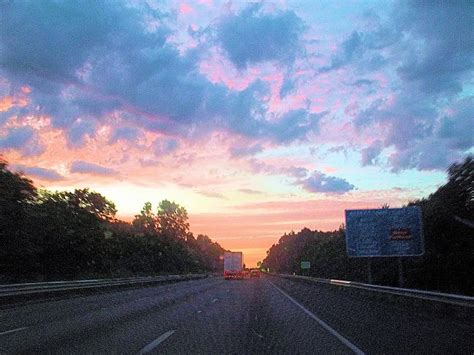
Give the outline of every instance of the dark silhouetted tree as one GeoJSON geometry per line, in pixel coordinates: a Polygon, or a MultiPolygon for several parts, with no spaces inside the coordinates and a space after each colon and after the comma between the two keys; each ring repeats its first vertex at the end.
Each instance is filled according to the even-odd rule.
{"type": "Polygon", "coordinates": [[[157,220],[155,215],[152,210],[152,204],[149,202],[145,202],[144,206],[138,215],[135,215],[135,219],[133,220],[132,224],[137,231],[138,232],[143,234],[146,233],[150,234],[158,232],[157,220]]]}
{"type": "Polygon", "coordinates": [[[166,236],[180,239],[185,240],[189,232],[189,228],[188,217],[186,209],[175,202],[171,202],[167,200],[162,200],[158,206],[157,215],[156,215],[160,233],[166,236]]]}

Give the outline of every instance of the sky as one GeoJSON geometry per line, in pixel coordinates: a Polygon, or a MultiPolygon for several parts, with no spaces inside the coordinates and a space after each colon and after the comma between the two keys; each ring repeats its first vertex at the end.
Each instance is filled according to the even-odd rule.
{"type": "Polygon", "coordinates": [[[446,167],[474,152],[474,25],[474,1],[272,1],[257,2],[201,0],[189,1],[2,1],[0,10],[0,152],[14,170],[23,172],[39,187],[60,190],[89,187],[116,203],[119,218],[131,220],[148,200],[156,206],[163,198],[175,201],[187,209],[193,234],[207,234],[227,249],[244,251],[247,266],[254,265],[283,233],[307,228],[323,230],[337,229],[344,221],[344,209],[373,208],[387,203],[395,208],[430,194],[446,181],[446,167]]]}

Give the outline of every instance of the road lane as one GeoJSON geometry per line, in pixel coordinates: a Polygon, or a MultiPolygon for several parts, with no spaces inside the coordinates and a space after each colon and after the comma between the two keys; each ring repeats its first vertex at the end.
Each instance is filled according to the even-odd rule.
{"type": "Polygon", "coordinates": [[[456,316],[452,313],[431,307],[423,306],[418,302],[405,302],[401,304],[386,298],[375,298],[364,292],[324,284],[308,283],[290,280],[278,277],[273,277],[269,279],[335,329],[354,342],[367,353],[402,354],[412,353],[421,354],[474,354],[474,313],[472,308],[464,307],[462,316],[456,316]]]}
{"type": "Polygon", "coordinates": [[[45,353],[137,353],[151,344],[155,345],[152,350],[165,353],[270,353],[296,352],[303,353],[325,352],[350,353],[345,346],[297,309],[263,279],[235,281],[224,281],[222,277],[143,289],[126,291],[34,304],[3,310],[0,314],[0,330],[18,328],[22,325],[29,327],[23,331],[0,337],[0,349],[6,353],[26,352],[45,353]],[[159,337],[167,333],[166,339],[159,337]]]}
{"type": "Polygon", "coordinates": [[[166,310],[181,304],[189,304],[194,294],[203,293],[221,283],[225,283],[223,279],[211,278],[203,280],[185,282],[142,289],[138,289],[48,302],[42,302],[4,310],[0,312],[0,330],[17,328],[21,326],[29,326],[27,331],[12,334],[5,337],[0,337],[0,348],[6,351],[54,352],[59,353],[70,352],[83,353],[87,350],[91,352],[109,352],[127,349],[135,352],[143,347],[140,339],[149,332],[150,336],[158,336],[153,331],[157,325],[145,323],[150,321],[150,315],[166,310]],[[117,329],[121,330],[120,336],[114,338],[117,329]]]}
{"type": "Polygon", "coordinates": [[[312,319],[302,312],[271,286],[267,280],[263,279],[240,280],[229,281],[212,290],[212,297],[198,297],[193,300],[202,312],[191,316],[183,314],[183,319],[177,318],[175,325],[177,330],[176,334],[161,346],[158,353],[188,353],[251,354],[297,353],[301,354],[328,353],[351,354],[350,350],[336,338],[322,328],[312,319]],[[213,303],[213,299],[219,300],[213,303]]]}
{"type": "Polygon", "coordinates": [[[153,353],[189,353],[256,354],[294,353],[302,354],[327,353],[350,354],[355,352],[334,335],[334,331],[362,351],[368,353],[472,353],[472,324],[465,320],[454,319],[448,315],[425,314],[420,310],[415,314],[390,304],[340,292],[334,289],[276,278],[226,281],[219,277],[173,284],[24,305],[0,310],[0,353],[127,353],[136,354],[142,351],[153,353]],[[307,313],[309,312],[326,324],[326,329],[307,313]],[[287,296],[297,301],[307,312],[290,300],[287,296]],[[287,294],[278,291],[271,282],[287,294]]]}
{"type": "Polygon", "coordinates": [[[284,291],[270,281],[271,285],[277,289],[281,293],[286,297],[299,308],[311,318],[313,319],[323,328],[338,339],[342,343],[352,350],[355,354],[362,355],[365,353],[346,338],[340,334],[335,330],[329,326],[326,322],[323,321],[312,312],[305,307],[284,291]]]}

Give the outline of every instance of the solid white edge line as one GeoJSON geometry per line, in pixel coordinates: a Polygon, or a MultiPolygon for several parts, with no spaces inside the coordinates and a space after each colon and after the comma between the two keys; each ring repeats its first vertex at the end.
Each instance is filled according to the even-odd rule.
{"type": "Polygon", "coordinates": [[[12,333],[23,330],[28,328],[30,327],[23,327],[15,329],[14,329],[7,331],[2,332],[1,331],[0,336],[3,335],[9,334],[12,333]]]}
{"type": "Polygon", "coordinates": [[[150,343],[143,348],[138,354],[145,354],[151,351],[173,334],[175,331],[176,330],[171,330],[166,332],[150,343]]]}
{"type": "Polygon", "coordinates": [[[267,281],[282,294],[285,296],[293,303],[306,313],[310,317],[316,321],[326,330],[333,335],[339,340],[356,354],[360,355],[364,355],[365,353],[355,345],[332,328],[329,325],[319,318],[313,313],[307,309],[292,297],[270,281],[267,281]]]}

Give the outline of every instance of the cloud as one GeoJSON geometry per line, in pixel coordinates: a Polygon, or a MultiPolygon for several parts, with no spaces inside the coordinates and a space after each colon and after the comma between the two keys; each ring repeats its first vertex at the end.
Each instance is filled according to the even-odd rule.
{"type": "Polygon", "coordinates": [[[12,128],[8,129],[7,134],[2,137],[0,135],[0,150],[7,150],[11,149],[19,151],[23,156],[35,156],[40,155],[44,152],[45,148],[40,142],[36,132],[32,127],[28,126],[24,126],[22,127],[12,128]]]}
{"type": "Polygon", "coordinates": [[[115,142],[122,140],[120,141],[136,142],[140,139],[141,135],[141,133],[138,128],[134,127],[130,127],[126,126],[128,127],[119,127],[114,129],[109,140],[109,143],[112,144],[117,143],[115,142]]]}
{"type": "Polygon", "coordinates": [[[472,26],[472,14],[474,10],[474,3],[470,1],[444,2],[429,3],[412,1],[414,2],[401,2],[394,11],[397,26],[412,45],[401,52],[402,60],[398,68],[398,72],[403,81],[415,84],[417,88],[427,93],[442,93],[449,94],[461,92],[464,83],[472,79],[467,75],[474,67],[474,47],[471,40],[474,36],[474,26],[472,26]]]}
{"type": "Polygon", "coordinates": [[[342,67],[351,62],[354,57],[358,54],[360,54],[363,49],[362,34],[357,31],[353,31],[350,36],[343,41],[341,45],[337,54],[333,55],[330,65],[322,67],[319,71],[323,73],[329,71],[338,69],[342,67]]]}
{"type": "Polygon", "coordinates": [[[39,167],[35,167],[27,166],[19,164],[17,164],[13,167],[18,171],[20,171],[27,175],[35,177],[41,179],[39,180],[52,181],[58,181],[63,180],[66,178],[60,174],[56,171],[52,169],[48,169],[39,167]]]}
{"type": "Polygon", "coordinates": [[[287,64],[291,64],[294,60],[296,53],[301,50],[300,38],[304,30],[304,26],[302,20],[292,11],[281,11],[274,13],[264,12],[261,4],[253,4],[245,8],[237,15],[233,14],[223,18],[218,27],[217,36],[218,40],[234,65],[240,69],[244,69],[249,65],[255,64],[267,61],[276,61],[287,64]]]}
{"type": "Polygon", "coordinates": [[[472,134],[472,113],[474,108],[472,96],[451,103],[444,111],[450,111],[450,115],[443,114],[443,110],[433,105],[431,96],[418,92],[408,91],[400,94],[390,101],[379,100],[357,114],[354,123],[359,129],[372,130],[374,124],[383,124],[386,133],[375,144],[362,149],[362,165],[372,165],[376,163],[376,158],[384,147],[392,147],[395,151],[389,156],[389,161],[392,171],[396,172],[407,169],[430,170],[445,170],[448,165],[462,158],[474,145],[472,134]]]}
{"type": "Polygon", "coordinates": [[[394,150],[387,161],[394,172],[406,169],[431,170],[438,169],[443,170],[451,163],[463,157],[473,147],[472,130],[472,97],[467,90],[474,67],[474,49],[469,38],[474,37],[474,31],[470,14],[474,12],[474,4],[467,2],[448,3],[440,2],[433,5],[422,2],[398,2],[389,10],[392,16],[383,23],[380,17],[373,11],[364,18],[371,23],[353,30],[344,38],[329,63],[320,68],[320,72],[328,72],[345,67],[350,74],[367,74],[352,81],[352,87],[370,87],[372,93],[376,94],[372,100],[357,100],[359,106],[345,106],[351,109],[346,111],[357,131],[378,141],[361,149],[361,166],[377,164],[377,158],[385,147],[394,150]],[[385,70],[370,77],[367,72],[385,70]],[[389,86],[379,78],[390,78],[389,86]],[[375,128],[381,133],[374,137],[375,128]]]}
{"type": "Polygon", "coordinates": [[[288,168],[283,168],[282,171],[283,172],[287,174],[296,178],[302,178],[308,175],[308,171],[306,168],[300,167],[290,167],[288,168]]]}
{"type": "Polygon", "coordinates": [[[306,190],[310,192],[332,194],[330,193],[338,194],[342,194],[355,189],[355,186],[351,184],[344,179],[331,176],[325,174],[318,171],[314,171],[308,178],[300,180],[298,183],[306,190]]]}
{"type": "Polygon", "coordinates": [[[241,188],[243,189],[239,189],[238,191],[246,194],[257,195],[265,194],[264,193],[264,192],[257,190],[245,188],[241,188]]]}
{"type": "MultiPolygon", "coordinates": [[[[0,71],[2,95],[11,95],[24,85],[31,88],[24,107],[15,107],[0,116],[2,124],[8,119],[24,124],[31,117],[48,117],[53,128],[61,129],[67,138],[69,147],[80,148],[97,136],[97,130],[119,118],[122,126],[112,131],[109,142],[125,141],[134,142],[147,131],[174,138],[170,141],[158,140],[150,148],[158,157],[176,151],[178,142],[206,137],[213,132],[228,132],[248,143],[248,147],[235,146],[228,149],[232,157],[256,154],[261,146],[289,145],[308,141],[319,133],[328,111],[316,114],[306,109],[292,109],[287,105],[289,111],[271,111],[276,99],[292,101],[292,96],[319,98],[319,93],[307,94],[306,89],[317,88],[323,79],[330,83],[330,90],[343,101],[350,89],[355,96],[345,118],[330,101],[321,103],[321,109],[333,110],[328,122],[350,120],[359,135],[382,143],[361,147],[362,165],[377,164],[379,151],[393,152],[388,161],[393,170],[441,168],[464,154],[473,146],[469,133],[472,104],[469,88],[474,62],[474,50],[469,39],[474,36],[469,15],[474,7],[470,2],[439,2],[432,6],[419,2],[401,2],[380,11],[384,16],[365,14],[369,27],[356,22],[340,39],[338,48],[324,63],[321,55],[316,62],[300,63],[305,56],[306,26],[292,10],[275,10],[266,5],[245,5],[242,11],[218,17],[206,29],[210,43],[200,42],[197,33],[192,46],[181,42],[180,23],[158,6],[152,9],[146,4],[97,1],[89,6],[68,2],[40,2],[5,2],[0,13],[0,71]],[[223,52],[250,84],[244,89],[235,90],[207,78],[201,71],[201,65],[212,51],[223,52]],[[284,83],[268,81],[267,70],[283,71],[284,83]],[[337,69],[346,68],[344,79],[351,87],[340,88],[337,69]],[[244,73],[243,69],[255,65],[260,66],[244,73]],[[329,73],[324,76],[313,76],[319,71],[329,73]],[[365,98],[356,96],[365,91],[365,98]]],[[[31,128],[3,128],[5,133],[0,139],[0,150],[18,150],[24,156],[41,154],[45,147],[31,128]]],[[[256,171],[304,177],[305,172],[275,169],[255,164],[256,171]]],[[[341,144],[335,133],[328,144],[341,144]]]]}
{"type": "Polygon", "coordinates": [[[270,133],[268,136],[273,137],[279,143],[289,143],[298,140],[306,140],[308,133],[318,133],[319,129],[320,119],[328,113],[327,111],[320,113],[310,113],[304,109],[299,109],[286,112],[281,118],[275,122],[268,123],[267,128],[270,133]]]}
{"type": "MultiPolygon", "coordinates": [[[[104,90],[106,85],[116,88],[115,92],[131,83],[126,79],[133,80],[125,70],[120,73],[120,69],[134,69],[126,67],[129,54],[141,49],[163,44],[169,31],[164,24],[154,31],[146,31],[143,25],[143,14],[139,7],[104,1],[97,1],[86,6],[74,3],[61,3],[50,1],[39,3],[33,1],[17,3],[12,2],[3,4],[0,19],[2,23],[0,30],[1,43],[0,66],[2,72],[12,83],[27,84],[32,88],[32,110],[40,110],[36,113],[52,116],[54,126],[64,128],[68,127],[82,116],[99,116],[122,105],[122,98],[113,98],[114,90],[104,90]],[[104,71],[97,76],[91,77],[98,68],[104,71]],[[118,69],[113,78],[107,75],[118,69]],[[106,79],[112,80],[107,84],[106,79]]],[[[82,140],[81,127],[76,127],[71,135],[73,145],[80,144],[82,140]]],[[[157,9],[151,16],[159,15],[157,9]]]]}
{"type": "Polygon", "coordinates": [[[361,162],[362,166],[375,165],[377,157],[379,156],[383,148],[383,144],[381,140],[376,140],[368,147],[361,150],[361,162]]]}
{"type": "Polygon", "coordinates": [[[236,146],[230,147],[229,151],[231,156],[231,157],[236,158],[244,157],[245,156],[254,155],[264,150],[260,144],[253,144],[255,145],[241,146],[236,146]]]}
{"type": "Polygon", "coordinates": [[[447,145],[450,149],[457,149],[466,151],[474,146],[474,119],[473,115],[474,111],[474,95],[460,100],[453,105],[452,108],[453,113],[449,116],[445,116],[441,119],[441,123],[437,133],[437,137],[445,141],[447,145]]]}
{"type": "Polygon", "coordinates": [[[13,128],[9,129],[7,134],[4,137],[0,138],[0,147],[8,149],[20,149],[33,139],[34,133],[34,129],[30,127],[21,127],[19,128],[13,128]]]}
{"type": "Polygon", "coordinates": [[[162,165],[163,164],[159,161],[154,159],[140,158],[139,160],[140,166],[145,168],[148,167],[154,167],[162,165]]]}
{"type": "Polygon", "coordinates": [[[363,79],[359,79],[355,81],[350,85],[357,87],[370,86],[371,86],[377,82],[373,80],[363,79]]]}
{"type": "Polygon", "coordinates": [[[462,158],[461,154],[450,152],[446,145],[437,140],[431,139],[427,139],[398,150],[389,157],[393,172],[398,172],[402,170],[416,168],[420,170],[443,170],[452,162],[462,158]]]}
{"type": "Polygon", "coordinates": [[[89,174],[96,175],[111,176],[116,175],[119,173],[113,169],[104,167],[96,164],[83,161],[73,161],[70,168],[70,173],[89,174]]]}
{"type": "Polygon", "coordinates": [[[84,146],[85,141],[85,137],[88,136],[92,138],[95,134],[96,128],[96,122],[91,119],[78,119],[70,128],[68,132],[68,142],[71,147],[78,148],[84,146]]]}
{"type": "Polygon", "coordinates": [[[211,191],[200,190],[202,191],[198,191],[198,193],[204,196],[212,198],[225,199],[227,198],[222,194],[217,192],[211,191]]]}
{"type": "Polygon", "coordinates": [[[284,175],[289,176],[295,178],[305,178],[309,171],[305,168],[292,166],[288,167],[280,167],[257,160],[252,158],[249,161],[250,168],[253,173],[265,174],[270,175],[284,175]]]}
{"type": "Polygon", "coordinates": [[[166,138],[158,138],[153,142],[152,146],[153,152],[156,156],[160,156],[167,155],[177,150],[179,145],[178,146],[178,142],[174,139],[166,138]]]}
{"type": "MultiPolygon", "coordinates": [[[[354,65],[355,69],[366,72],[378,70],[389,62],[381,50],[397,43],[400,38],[400,34],[392,28],[385,27],[378,23],[375,29],[366,32],[355,30],[347,37],[342,41],[336,53],[331,58],[330,64],[324,66],[319,69],[319,73],[325,73],[342,68],[349,65],[354,65]]],[[[361,84],[367,84],[366,82],[361,84]]]]}
{"type": "MultiPolygon", "coordinates": [[[[318,116],[301,109],[275,115],[268,112],[269,86],[258,79],[242,91],[231,90],[224,85],[212,83],[200,72],[199,65],[202,59],[202,48],[191,48],[183,51],[170,40],[173,33],[168,25],[171,17],[160,9],[151,10],[147,5],[136,4],[132,6],[116,2],[98,1],[90,6],[68,3],[9,2],[2,7],[0,34],[0,74],[14,86],[27,85],[32,89],[24,115],[42,115],[50,117],[52,126],[65,131],[70,147],[76,148],[84,146],[87,137],[94,138],[98,129],[114,114],[127,120],[128,125],[154,132],[192,139],[221,129],[251,138],[260,138],[284,144],[306,138],[307,133],[318,130],[318,116]],[[154,24],[151,29],[145,25],[150,21],[154,24]]],[[[239,65],[271,60],[290,63],[297,51],[303,28],[301,20],[291,11],[271,13],[265,12],[258,6],[251,6],[239,14],[222,18],[217,30],[221,39],[239,65]],[[236,24],[242,36],[235,44],[231,38],[236,24]],[[234,48],[238,43],[250,45],[242,50],[234,48]],[[259,30],[259,37],[252,34],[252,30],[259,30]],[[246,36],[251,36],[253,42],[244,41],[246,36]]],[[[133,140],[135,133],[124,128],[113,133],[110,140],[133,140]]]]}
{"type": "Polygon", "coordinates": [[[279,92],[279,95],[281,99],[285,98],[287,95],[295,91],[296,85],[295,86],[295,81],[292,77],[286,76],[283,82],[279,92]]]}

